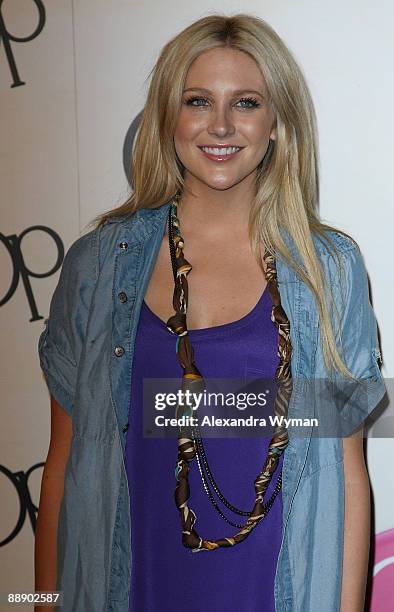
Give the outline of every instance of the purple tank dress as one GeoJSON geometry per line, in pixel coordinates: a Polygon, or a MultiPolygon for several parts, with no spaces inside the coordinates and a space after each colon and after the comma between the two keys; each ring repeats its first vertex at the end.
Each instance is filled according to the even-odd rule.
{"type": "MultiPolygon", "coordinates": [[[[143,436],[143,421],[142,406],[143,378],[181,378],[181,369],[175,352],[176,336],[168,331],[163,321],[143,302],[136,336],[129,421],[126,443],[125,461],[130,494],[132,564],[129,612],[275,612],[274,595],[274,580],[282,533],[282,490],[276,497],[268,514],[245,540],[234,547],[193,553],[182,545],[180,520],[174,499],[177,446],[176,438],[150,439],[143,436]]],[[[272,303],[267,287],[255,307],[245,316],[234,322],[209,328],[189,330],[197,366],[205,378],[231,378],[274,377],[277,364],[278,330],[270,318],[272,303]]],[[[254,499],[254,480],[260,471],[267,453],[270,438],[266,432],[262,437],[204,438],[204,445],[211,470],[224,495],[232,504],[244,510],[251,510],[254,499]]],[[[233,535],[239,530],[224,521],[213,507],[203,487],[195,458],[189,473],[191,492],[189,505],[197,515],[196,529],[200,537],[214,539],[233,535]]],[[[265,503],[272,496],[283,461],[283,454],[265,495],[265,503]]],[[[244,524],[247,518],[233,513],[219,502],[219,506],[227,517],[235,523],[244,524]]]]}

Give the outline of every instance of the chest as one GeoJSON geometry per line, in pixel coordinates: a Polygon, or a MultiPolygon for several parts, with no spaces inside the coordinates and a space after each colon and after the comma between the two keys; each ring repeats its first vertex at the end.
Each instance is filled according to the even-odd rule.
{"type": "MultiPolygon", "coordinates": [[[[230,240],[224,240],[219,244],[209,241],[199,243],[190,239],[184,250],[184,255],[193,268],[187,275],[188,289],[188,313],[187,317],[189,330],[218,326],[235,321],[249,313],[257,303],[266,286],[264,273],[251,250],[250,244],[246,240],[235,244],[230,240]]],[[[162,240],[144,298],[147,305],[161,320],[166,321],[174,312],[172,304],[174,285],[168,242],[168,234],[165,233],[162,240]]]]}

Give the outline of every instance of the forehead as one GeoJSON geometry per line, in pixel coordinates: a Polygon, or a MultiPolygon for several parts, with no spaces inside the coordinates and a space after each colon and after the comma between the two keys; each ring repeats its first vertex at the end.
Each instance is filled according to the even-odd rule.
{"type": "Polygon", "coordinates": [[[226,47],[219,47],[202,52],[193,62],[188,71],[185,84],[185,87],[202,87],[213,89],[216,87],[223,89],[223,86],[230,87],[234,84],[234,89],[243,89],[260,87],[263,91],[267,91],[264,78],[259,67],[253,58],[248,54],[242,51],[226,47]]]}

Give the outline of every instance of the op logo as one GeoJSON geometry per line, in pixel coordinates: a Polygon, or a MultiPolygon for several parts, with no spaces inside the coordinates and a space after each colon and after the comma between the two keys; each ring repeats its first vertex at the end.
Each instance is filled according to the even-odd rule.
{"type": "MultiPolygon", "coordinates": [[[[31,490],[30,477],[34,476],[37,469],[39,475],[45,464],[44,462],[39,462],[32,466],[26,471],[21,470],[14,473],[4,465],[0,465],[0,486],[2,502],[3,507],[8,507],[10,511],[13,510],[17,513],[6,512],[2,518],[2,526],[0,532],[0,547],[7,545],[15,539],[23,527],[28,517],[33,533],[35,533],[36,523],[38,511],[38,505],[34,503],[31,490]],[[8,519],[10,519],[10,523],[8,525],[8,519]]],[[[42,473],[39,479],[42,480],[42,473]]]]}
{"type": "Polygon", "coordinates": [[[63,261],[64,255],[64,245],[59,235],[52,229],[46,226],[40,225],[35,225],[24,230],[18,235],[15,234],[6,236],[0,232],[0,241],[4,246],[9,255],[11,264],[10,285],[3,296],[0,295],[0,307],[4,305],[11,299],[15,292],[21,278],[30,308],[31,314],[30,322],[42,319],[44,317],[39,315],[30,280],[32,278],[44,278],[52,275],[59,269],[63,261]],[[55,244],[57,251],[56,261],[50,270],[42,273],[36,272],[30,269],[25,261],[22,249],[22,239],[28,234],[37,231],[41,231],[46,233],[51,237],[55,244]]]}
{"type": "Polygon", "coordinates": [[[25,81],[22,81],[19,75],[13,49],[11,43],[11,42],[20,43],[25,43],[31,41],[41,33],[44,27],[46,14],[44,5],[42,0],[31,0],[37,8],[38,12],[38,22],[32,33],[18,37],[9,30],[5,21],[3,10],[4,0],[0,0],[0,47],[3,46],[13,80],[11,88],[21,86],[26,84],[25,81]]]}

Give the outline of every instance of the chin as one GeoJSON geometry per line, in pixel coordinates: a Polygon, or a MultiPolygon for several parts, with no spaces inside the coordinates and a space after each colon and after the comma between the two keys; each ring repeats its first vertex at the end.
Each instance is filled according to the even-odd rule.
{"type": "MultiPolygon", "coordinates": [[[[233,176],[216,176],[212,173],[197,172],[193,172],[191,169],[187,169],[187,172],[190,176],[193,182],[196,181],[200,182],[212,189],[220,191],[225,191],[236,185],[242,181],[242,180],[247,177],[243,176],[239,177],[235,172],[233,176]]],[[[187,177],[187,173],[185,177],[187,177]]]]}
{"type": "Polygon", "coordinates": [[[210,186],[214,189],[221,191],[224,191],[230,189],[235,186],[242,182],[243,178],[239,179],[237,179],[230,181],[216,182],[210,183],[210,186]]]}
{"type": "Polygon", "coordinates": [[[242,179],[236,178],[231,178],[214,179],[211,177],[195,177],[204,183],[209,187],[216,190],[223,191],[227,190],[233,187],[237,184],[242,181],[242,179]]]}
{"type": "Polygon", "coordinates": [[[219,191],[225,191],[230,189],[236,185],[237,183],[235,182],[233,182],[225,185],[215,186],[214,188],[219,191]]]}

